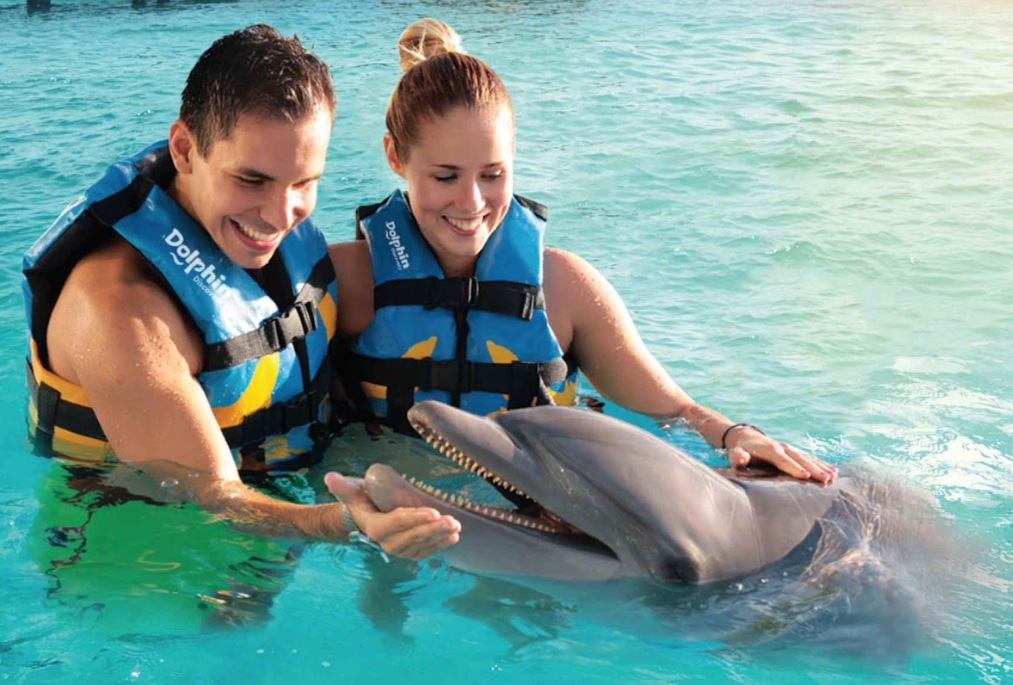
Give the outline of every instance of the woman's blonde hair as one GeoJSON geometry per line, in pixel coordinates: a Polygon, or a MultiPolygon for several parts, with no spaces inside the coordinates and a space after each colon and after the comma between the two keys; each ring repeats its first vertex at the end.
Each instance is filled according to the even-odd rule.
{"type": "Polygon", "coordinates": [[[462,52],[460,38],[453,28],[441,21],[429,17],[412,23],[402,33],[398,42],[400,62],[404,72],[391,96],[386,113],[386,126],[398,155],[403,160],[407,160],[409,149],[418,142],[419,128],[422,122],[441,117],[457,106],[494,111],[505,106],[512,115],[513,111],[508,93],[501,80],[487,64],[462,52]]]}
{"type": "Polygon", "coordinates": [[[398,48],[400,64],[402,71],[406,71],[415,65],[430,57],[451,52],[464,53],[460,37],[452,27],[438,19],[430,18],[423,18],[412,23],[401,34],[398,41],[398,48]]]}

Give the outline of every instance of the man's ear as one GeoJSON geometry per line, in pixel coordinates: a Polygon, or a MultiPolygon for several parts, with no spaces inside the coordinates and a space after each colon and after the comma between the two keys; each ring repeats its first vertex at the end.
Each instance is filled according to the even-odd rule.
{"type": "Polygon", "coordinates": [[[398,176],[404,178],[404,166],[397,152],[395,144],[392,136],[389,132],[385,132],[383,139],[383,143],[385,156],[390,167],[398,176]]]}
{"type": "Polygon", "coordinates": [[[170,125],[168,146],[170,154],[178,174],[188,174],[192,172],[193,166],[193,156],[198,154],[196,140],[191,130],[182,120],[178,119],[170,125]]]}

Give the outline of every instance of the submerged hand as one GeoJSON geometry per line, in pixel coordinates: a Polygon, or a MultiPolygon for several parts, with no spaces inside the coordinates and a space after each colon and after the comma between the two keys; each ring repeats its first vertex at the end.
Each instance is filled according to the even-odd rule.
{"type": "Polygon", "coordinates": [[[813,479],[824,484],[831,484],[837,476],[837,469],[812,455],[797,449],[786,443],[777,441],[752,429],[748,426],[743,426],[729,440],[728,461],[734,467],[746,467],[754,458],[770,463],[784,473],[803,480],[813,479]]]}
{"type": "Polygon", "coordinates": [[[348,478],[333,472],[325,474],[324,481],[332,495],[345,504],[354,522],[364,534],[380,545],[385,552],[397,556],[418,560],[430,555],[458,541],[461,528],[460,523],[451,516],[443,515],[433,508],[399,508],[389,512],[382,512],[375,506],[366,493],[361,480],[348,478]]]}

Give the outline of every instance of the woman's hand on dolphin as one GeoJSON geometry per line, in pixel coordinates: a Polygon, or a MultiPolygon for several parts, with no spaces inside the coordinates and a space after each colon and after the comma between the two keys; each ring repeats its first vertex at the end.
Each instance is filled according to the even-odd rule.
{"type": "Polygon", "coordinates": [[[461,527],[457,520],[434,509],[421,507],[417,508],[402,507],[389,512],[383,512],[376,508],[366,492],[360,479],[347,478],[335,472],[329,472],[324,476],[324,481],[330,492],[343,503],[356,526],[388,554],[416,560],[426,557],[458,541],[461,527]]]}
{"type": "Polygon", "coordinates": [[[733,467],[741,468],[747,466],[754,458],[770,463],[784,473],[803,480],[811,479],[826,484],[832,483],[837,476],[837,469],[812,455],[797,449],[786,443],[777,441],[744,425],[729,441],[728,460],[733,467]]]}

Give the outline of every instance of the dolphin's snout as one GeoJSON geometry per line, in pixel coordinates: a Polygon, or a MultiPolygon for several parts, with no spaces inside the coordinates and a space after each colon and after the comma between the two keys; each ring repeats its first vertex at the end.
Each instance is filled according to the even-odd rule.
{"type": "Polygon", "coordinates": [[[364,484],[366,492],[377,508],[384,512],[389,512],[400,507],[415,507],[430,506],[430,502],[424,499],[420,492],[410,484],[389,465],[376,463],[372,465],[367,469],[364,479],[364,484]]]}

